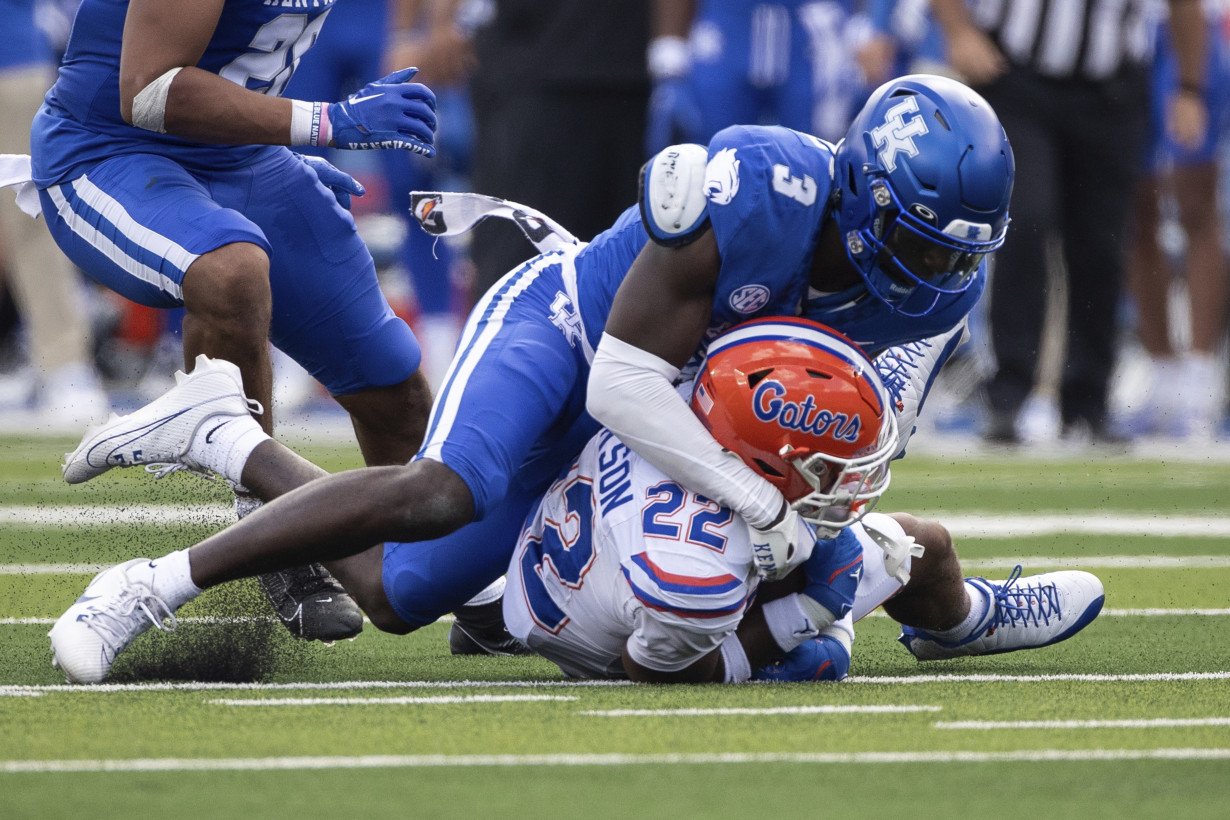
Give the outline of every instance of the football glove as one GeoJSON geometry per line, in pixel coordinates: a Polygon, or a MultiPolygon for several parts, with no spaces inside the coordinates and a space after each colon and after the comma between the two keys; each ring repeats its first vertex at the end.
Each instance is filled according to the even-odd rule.
{"type": "Polygon", "coordinates": [[[323,158],[309,155],[298,155],[300,159],[314,171],[320,183],[330,190],[334,195],[339,205],[346,210],[350,209],[352,196],[364,196],[365,188],[356,180],[348,174],[340,170],[323,158]]]}
{"type": "Polygon", "coordinates": [[[400,148],[429,157],[436,155],[433,140],[437,124],[435,95],[426,85],[407,81],[417,72],[417,68],[406,68],[368,84],[344,101],[330,104],[327,110],[333,146],[344,149],[400,148]]]}
{"type": "MultiPolygon", "coordinates": [[[[804,566],[805,584],[801,594],[818,604],[831,615],[830,623],[847,615],[852,608],[862,575],[863,548],[857,536],[850,529],[844,529],[835,538],[818,541],[804,566]]],[[[813,616],[819,626],[819,620],[813,616]]]]}
{"type": "Polygon", "coordinates": [[[752,675],[752,680],[768,680],[782,682],[820,681],[839,681],[847,678],[851,662],[850,651],[836,638],[826,634],[804,642],[781,659],[758,669],[752,675]]]}

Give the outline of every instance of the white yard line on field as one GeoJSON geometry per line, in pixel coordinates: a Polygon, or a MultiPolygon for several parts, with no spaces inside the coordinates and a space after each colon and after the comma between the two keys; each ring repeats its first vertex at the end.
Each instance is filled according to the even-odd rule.
{"type": "MultiPolygon", "coordinates": [[[[33,685],[0,683],[0,692],[19,694],[56,692],[86,695],[141,692],[248,691],[292,691],[400,689],[437,690],[488,688],[578,688],[631,686],[627,681],[582,681],[538,680],[486,681],[465,680],[461,681],[348,681],[326,682],[240,683],[222,682],[162,682],[85,685],[53,684],[33,685]]],[[[1113,682],[1145,683],[1230,680],[1230,671],[1159,673],[1002,675],[991,674],[927,675],[884,677],[852,677],[841,685],[860,684],[1007,683],[1086,682],[1092,683],[1113,682]]]]}
{"type": "MultiPolygon", "coordinates": [[[[1151,537],[1230,537],[1230,516],[1217,516],[1137,514],[1099,510],[1011,514],[922,511],[939,520],[957,537],[992,539],[1070,533],[1116,535],[1147,535],[1151,537]]],[[[33,527],[87,527],[138,524],[192,524],[225,525],[235,521],[232,506],[216,504],[169,505],[48,505],[0,506],[0,523],[33,527]]]]}
{"type": "MultiPolygon", "coordinates": [[[[1179,617],[1200,616],[1209,617],[1230,616],[1230,608],[1140,608],[1136,609],[1116,608],[1102,609],[1099,617],[1179,617]]],[[[882,609],[876,609],[865,617],[884,618],[890,617],[882,609]]]]}
{"type": "Polygon", "coordinates": [[[466,696],[416,697],[334,698],[282,698],[260,699],[216,699],[205,701],[211,704],[238,707],[292,707],[350,705],[439,705],[477,703],[540,702],[561,702],[576,701],[577,697],[544,695],[472,695],[466,696]]]}
{"type": "Polygon", "coordinates": [[[94,527],[98,526],[188,524],[213,525],[231,524],[236,520],[233,506],[220,504],[154,505],[142,504],[126,505],[46,505],[0,506],[0,524],[18,525],[32,527],[94,527]]]}
{"type": "Polygon", "coordinates": [[[1230,671],[1206,672],[1090,674],[1077,673],[1026,675],[986,674],[957,674],[953,675],[929,674],[906,676],[876,676],[847,678],[846,683],[861,684],[922,684],[945,683],[1038,683],[1061,682],[1169,682],[1230,680],[1230,671]]]}
{"type": "Polygon", "coordinates": [[[578,715],[600,717],[698,717],[721,716],[763,716],[817,714],[891,714],[941,711],[941,707],[932,705],[825,705],[755,708],[692,708],[670,709],[621,709],[580,711],[578,715]]]}
{"type": "Polygon", "coordinates": [[[1120,761],[1137,760],[1195,761],[1230,760],[1230,748],[1157,748],[1153,749],[1096,749],[1076,750],[1054,749],[999,751],[808,753],[749,753],[745,752],[640,754],[411,755],[293,757],[18,760],[0,762],[0,773],[164,772],[205,771],[312,770],[466,767],[540,767],[583,766],[769,764],[838,765],[1120,761]]]}
{"type": "Polygon", "coordinates": [[[1207,717],[1199,718],[1108,719],[1098,720],[978,721],[940,721],[933,724],[935,729],[958,730],[1058,729],[1062,730],[1083,729],[1130,729],[1179,728],[1217,726],[1230,726],[1230,717],[1207,717]]]}

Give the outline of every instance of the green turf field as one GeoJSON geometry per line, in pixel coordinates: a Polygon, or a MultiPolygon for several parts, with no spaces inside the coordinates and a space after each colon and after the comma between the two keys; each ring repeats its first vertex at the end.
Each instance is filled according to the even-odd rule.
{"type": "MultiPolygon", "coordinates": [[[[1003,578],[1016,557],[1026,558],[1026,572],[1084,565],[1102,577],[1108,593],[1104,615],[1071,642],[1032,652],[919,666],[894,640],[897,631],[885,617],[859,623],[852,680],[843,684],[664,687],[566,684],[552,665],[537,659],[452,659],[443,623],[401,639],[372,631],[332,647],[298,644],[265,619],[255,587],[216,590],[189,606],[179,633],[146,635],[116,666],[113,686],[69,688],[51,667],[46,629],[87,583],[93,566],[176,549],[213,531],[225,517],[226,488],[181,475],[157,482],[142,474],[110,474],[82,488],[61,484],[57,464],[69,441],[0,440],[0,817],[238,816],[469,817],[875,816],[1226,817],[1230,799],[1230,602],[1230,464],[1164,464],[1103,458],[1072,461],[912,458],[900,465],[881,509],[943,514],[972,573],[1003,578]]],[[[333,470],[357,465],[345,446],[299,448],[333,470]]]]}

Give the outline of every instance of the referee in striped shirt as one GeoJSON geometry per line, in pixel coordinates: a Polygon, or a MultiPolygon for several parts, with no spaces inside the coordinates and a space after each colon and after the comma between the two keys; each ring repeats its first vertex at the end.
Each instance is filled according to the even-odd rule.
{"type": "MultiPolygon", "coordinates": [[[[1147,65],[1153,0],[932,0],[934,14],[946,34],[952,67],[985,96],[997,112],[1013,146],[1018,168],[1011,213],[1013,224],[1007,244],[998,252],[991,287],[991,328],[998,369],[986,387],[990,414],[983,438],[994,443],[1017,444],[1016,415],[1033,387],[1046,301],[1046,244],[1051,235],[1059,238],[1068,275],[1067,351],[1059,395],[1065,435],[1112,443],[1120,440],[1107,424],[1107,391],[1116,356],[1116,315],[1121,286],[1129,205],[1143,159],[1149,112],[1147,65]]],[[[1204,103],[1206,28],[1200,0],[1170,0],[1171,30],[1180,64],[1180,89],[1169,102],[1167,127],[1180,144],[1198,144],[1208,123],[1204,103]]]]}

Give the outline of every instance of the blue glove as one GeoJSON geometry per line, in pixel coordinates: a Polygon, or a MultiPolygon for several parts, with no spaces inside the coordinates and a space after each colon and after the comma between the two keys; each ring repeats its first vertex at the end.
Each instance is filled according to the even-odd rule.
{"type": "Polygon", "coordinates": [[[806,582],[801,593],[816,601],[832,613],[835,620],[842,618],[851,610],[862,574],[863,547],[853,532],[848,528],[842,530],[835,538],[818,540],[804,567],[806,582]]]}
{"type": "Polygon", "coordinates": [[[318,179],[325,187],[331,190],[340,206],[348,211],[351,206],[351,196],[364,196],[365,188],[356,180],[348,174],[340,170],[323,158],[309,155],[298,155],[302,161],[306,164],[315,172],[318,179]]]}
{"type": "Polygon", "coordinates": [[[415,67],[400,70],[367,85],[344,101],[330,104],[327,109],[333,147],[345,149],[400,148],[429,157],[436,155],[433,140],[437,124],[435,95],[426,85],[407,82],[417,71],[415,67]]]}
{"type": "Polygon", "coordinates": [[[830,636],[822,635],[805,642],[789,653],[783,659],[756,670],[752,676],[752,680],[769,680],[781,682],[821,681],[840,681],[847,677],[851,662],[850,654],[839,640],[830,636]]]}

